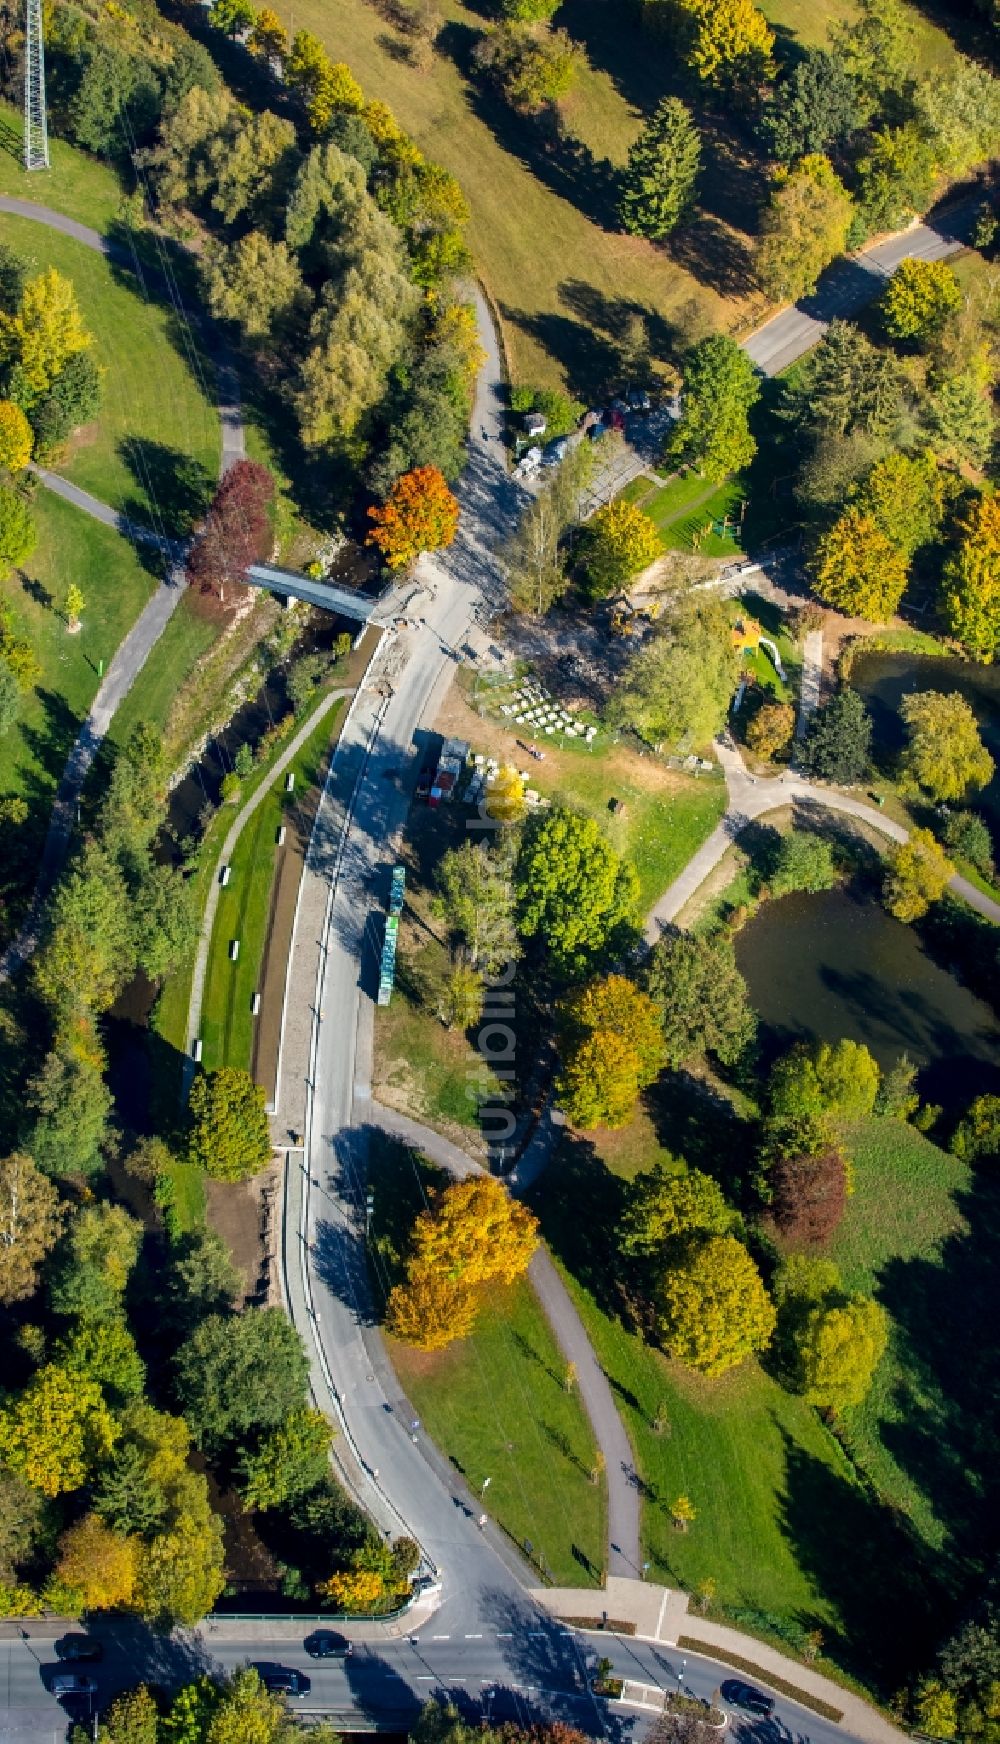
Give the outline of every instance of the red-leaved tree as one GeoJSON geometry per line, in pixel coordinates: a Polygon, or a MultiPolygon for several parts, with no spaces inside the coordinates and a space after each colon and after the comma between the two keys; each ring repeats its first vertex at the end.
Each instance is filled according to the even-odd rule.
{"type": "Polygon", "coordinates": [[[833,1145],[814,1156],[790,1156],[782,1159],[768,1172],[773,1194],[771,1216],[781,1235],[793,1244],[816,1245],[828,1240],[840,1223],[846,1209],[847,1183],[846,1165],[842,1153],[833,1145]]]}
{"type": "Polygon", "coordinates": [[[248,567],[266,556],[271,538],[268,511],[274,495],[274,482],[267,468],[255,461],[241,460],[235,463],[223,477],[189,552],[187,570],[189,583],[203,592],[216,594],[224,604],[227,588],[244,583],[248,567]]]}

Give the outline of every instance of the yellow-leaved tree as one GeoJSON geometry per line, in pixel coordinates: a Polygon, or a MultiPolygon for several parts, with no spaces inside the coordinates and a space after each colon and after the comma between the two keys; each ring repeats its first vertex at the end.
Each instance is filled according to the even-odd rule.
{"type": "Polygon", "coordinates": [[[685,1364],[709,1376],[718,1376],[769,1344],[777,1316],[757,1268],[746,1248],[732,1235],[693,1237],[680,1261],[670,1268],[661,1282],[657,1309],[657,1330],[664,1349],[685,1364]]]}
{"type": "Polygon", "coordinates": [[[757,83],[766,78],[772,70],[773,35],[764,16],[750,0],[679,0],[678,9],[686,26],[685,58],[697,77],[705,83],[720,87],[757,83]]]}
{"type": "Polygon", "coordinates": [[[624,975],[611,975],[589,985],[565,1004],[560,1014],[562,1070],[557,1084],[561,1105],[573,1123],[587,1130],[601,1125],[613,1128],[625,1125],[631,1117],[640,1090],[653,1082],[667,1060],[662,1021],[655,1002],[624,975]]]}
{"type": "Polygon", "coordinates": [[[65,1532],[60,1541],[56,1575],[60,1582],[79,1594],[82,1608],[89,1610],[104,1610],[128,1605],[133,1598],[137,1574],[139,1543],[137,1539],[111,1530],[95,1513],[89,1513],[65,1532]]]}
{"type": "Polygon", "coordinates": [[[89,348],[94,340],[84,326],[71,281],[51,267],[26,282],[17,314],[0,313],[0,358],[15,371],[22,397],[32,401],[46,392],[72,356],[89,348]]]}
{"type": "Polygon", "coordinates": [[[906,557],[883,532],[871,516],[855,508],[848,508],[819,540],[813,562],[813,590],[825,603],[847,614],[882,624],[892,618],[898,608],[907,584],[909,570],[906,557]]]}
{"type": "Polygon", "coordinates": [[[422,1349],[437,1349],[471,1332],[485,1287],[494,1282],[511,1283],[525,1271],[537,1245],[537,1219],[492,1176],[473,1175],[446,1188],[415,1222],[404,1279],[391,1290],[385,1319],[390,1332],[422,1349]]]}
{"type": "Polygon", "coordinates": [[[0,1416],[0,1458],[23,1476],[26,1482],[49,1497],[81,1488],[112,1451],[119,1430],[105,1403],[100,1386],[92,1379],[52,1363],[37,1371],[24,1390],[0,1416]]]}
{"type": "Polygon", "coordinates": [[[381,1572],[369,1569],[358,1568],[336,1572],[325,1583],[320,1583],[318,1589],[337,1607],[345,1611],[362,1612],[377,1604],[385,1595],[385,1579],[381,1572]]]}
{"type": "Polygon", "coordinates": [[[885,905],[896,918],[908,924],[923,917],[931,905],[942,897],[955,868],[930,830],[915,828],[910,833],[908,841],[897,847],[887,858],[887,871],[883,886],[885,905]]]}

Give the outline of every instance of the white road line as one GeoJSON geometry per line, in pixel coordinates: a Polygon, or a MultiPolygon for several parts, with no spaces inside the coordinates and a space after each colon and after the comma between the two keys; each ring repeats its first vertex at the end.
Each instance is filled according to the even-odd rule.
{"type": "Polygon", "coordinates": [[[464,1638],[467,1640],[482,1640],[484,1637],[482,1633],[477,1633],[475,1634],[466,1634],[464,1638]]]}
{"type": "Polygon", "coordinates": [[[450,1640],[450,1635],[446,1634],[435,1634],[430,1637],[431,1640],[436,1641],[446,1641],[450,1640]]]}

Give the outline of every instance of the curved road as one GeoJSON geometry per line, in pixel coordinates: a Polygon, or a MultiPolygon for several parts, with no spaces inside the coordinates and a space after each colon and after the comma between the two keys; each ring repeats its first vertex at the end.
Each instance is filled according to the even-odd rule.
{"type": "MultiPolygon", "coordinates": [[[[37,947],[45,902],[66,859],[84,784],[116,711],[126,697],[183,596],[186,587],[182,563],[175,560],[116,651],[69,754],[53,804],[30,909],[18,935],[0,957],[0,983],[14,975],[37,947]]],[[[149,271],[133,253],[73,219],[34,202],[0,195],[0,210],[55,230],[135,274],[144,295],[153,284],[174,301],[177,293],[167,278],[149,271]]],[[[228,355],[217,344],[214,359],[219,395],[218,408],[221,430],[220,476],[246,452],[237,375],[228,355]]],[[[169,537],[132,522],[80,488],[39,467],[34,469],[46,487],[124,536],[172,552],[169,537]]]]}

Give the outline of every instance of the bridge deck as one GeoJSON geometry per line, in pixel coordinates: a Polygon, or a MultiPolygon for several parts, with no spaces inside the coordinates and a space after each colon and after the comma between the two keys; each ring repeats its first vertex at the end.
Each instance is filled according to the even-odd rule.
{"type": "Polygon", "coordinates": [[[365,623],[371,621],[379,608],[385,604],[385,595],[375,598],[322,581],[315,581],[299,573],[261,564],[250,566],[246,578],[249,584],[304,601],[365,623]]]}

